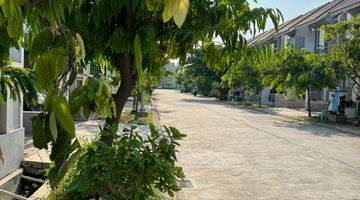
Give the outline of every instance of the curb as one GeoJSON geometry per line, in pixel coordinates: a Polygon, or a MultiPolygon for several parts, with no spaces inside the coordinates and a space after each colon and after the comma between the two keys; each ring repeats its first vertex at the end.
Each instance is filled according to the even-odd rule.
{"type": "Polygon", "coordinates": [[[159,110],[158,112],[157,105],[153,102],[151,102],[150,107],[151,105],[151,110],[153,114],[153,119],[155,127],[156,127],[160,130],[161,130],[161,126],[160,119],[159,110]]]}

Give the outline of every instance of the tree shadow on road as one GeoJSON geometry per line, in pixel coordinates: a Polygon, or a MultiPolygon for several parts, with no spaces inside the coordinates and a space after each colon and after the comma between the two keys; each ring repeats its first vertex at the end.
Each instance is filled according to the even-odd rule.
{"type": "MultiPolygon", "coordinates": [[[[257,115],[270,116],[281,119],[273,123],[273,125],[280,128],[296,129],[302,131],[306,134],[310,133],[317,136],[324,137],[332,137],[336,136],[347,137],[360,137],[360,130],[358,135],[351,131],[347,131],[333,126],[327,127],[323,124],[318,124],[290,119],[283,116],[279,116],[274,113],[263,112],[255,110],[248,108],[241,107],[235,103],[233,104],[226,102],[208,98],[189,96],[180,100],[180,102],[187,103],[197,104],[201,105],[217,105],[222,106],[228,108],[237,109],[242,112],[257,115]]],[[[173,111],[163,110],[162,113],[169,113],[173,111]]]]}
{"type": "Polygon", "coordinates": [[[316,124],[312,124],[308,122],[304,122],[295,120],[294,120],[289,121],[275,122],[272,124],[277,127],[283,128],[296,129],[302,131],[304,131],[304,133],[310,133],[317,136],[326,137],[340,136],[343,137],[360,137],[360,133],[356,134],[352,132],[331,127],[327,127],[324,125],[316,124]]]}
{"type": "Polygon", "coordinates": [[[190,103],[205,104],[213,104],[224,105],[226,104],[222,102],[217,100],[212,99],[208,99],[200,98],[201,97],[197,98],[181,99],[181,102],[190,103]]]}

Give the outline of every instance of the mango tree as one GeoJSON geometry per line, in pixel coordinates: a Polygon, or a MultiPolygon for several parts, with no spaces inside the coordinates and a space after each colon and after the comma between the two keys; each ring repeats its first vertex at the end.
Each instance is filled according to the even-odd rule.
{"type": "Polygon", "coordinates": [[[288,49],[283,49],[274,55],[275,61],[270,62],[272,63],[267,70],[267,75],[264,79],[264,83],[269,86],[276,89],[279,92],[285,92],[290,89],[300,96],[302,96],[306,90],[307,96],[308,116],[311,117],[311,89],[322,89],[326,87],[335,87],[336,81],[336,74],[333,68],[329,64],[325,55],[318,54],[313,54],[304,50],[288,49]]]}
{"type": "MultiPolygon", "coordinates": [[[[108,118],[106,123],[111,127],[118,123],[124,106],[137,82],[141,82],[143,78],[143,71],[163,66],[166,60],[179,57],[181,62],[185,60],[187,53],[197,44],[201,41],[211,41],[214,36],[220,37],[226,46],[233,48],[239,48],[243,45],[245,40],[241,33],[249,31],[252,24],[256,27],[253,31],[264,28],[266,19],[270,16],[277,25],[280,15],[276,10],[259,8],[251,9],[247,1],[207,1],[203,0],[191,2],[187,0],[143,1],[107,1],[85,1],[66,18],[66,24],[72,30],[79,33],[83,37],[87,53],[87,59],[95,59],[100,55],[108,59],[120,73],[121,79],[117,93],[113,95],[116,105],[116,112],[113,116],[108,118]],[[168,21],[173,17],[173,22],[168,21]],[[147,63],[142,62],[147,59],[147,63]]],[[[111,146],[113,135],[103,136],[107,144],[111,146]]]]}
{"type": "Polygon", "coordinates": [[[258,94],[259,96],[259,107],[261,107],[261,94],[263,87],[262,82],[262,78],[260,72],[260,70],[258,69],[256,64],[248,62],[243,61],[239,61],[236,65],[231,66],[231,67],[228,72],[222,78],[222,84],[228,85],[228,86],[240,89],[242,91],[243,99],[244,100],[246,100],[245,91],[249,94],[258,94]]]}
{"type": "Polygon", "coordinates": [[[34,136],[34,145],[39,148],[47,148],[50,142],[52,150],[50,158],[54,163],[49,172],[50,183],[54,188],[62,180],[67,170],[78,158],[80,146],[75,137],[75,126],[73,115],[83,108],[85,116],[95,113],[106,118],[106,124],[101,133],[101,138],[108,146],[112,145],[124,105],[136,84],[144,80],[143,72],[152,69],[162,67],[168,59],[179,57],[181,62],[185,60],[187,53],[199,42],[211,42],[214,36],[220,38],[226,48],[225,53],[243,47],[245,43],[243,32],[254,32],[265,28],[266,19],[270,17],[276,27],[281,16],[277,10],[260,8],[251,9],[247,1],[232,0],[228,1],[218,0],[213,1],[199,0],[190,3],[189,0],[160,0],[156,1],[144,0],[10,0],[0,0],[0,36],[1,53],[6,54],[11,46],[16,46],[23,36],[24,25],[29,31],[29,59],[35,73],[40,89],[46,93],[45,106],[45,113],[33,118],[34,136]],[[109,82],[95,78],[89,78],[85,85],[76,89],[71,94],[67,94],[68,88],[73,83],[78,72],[88,63],[99,59],[104,60],[117,70],[120,75],[120,86],[115,94],[110,93],[109,82]]]}

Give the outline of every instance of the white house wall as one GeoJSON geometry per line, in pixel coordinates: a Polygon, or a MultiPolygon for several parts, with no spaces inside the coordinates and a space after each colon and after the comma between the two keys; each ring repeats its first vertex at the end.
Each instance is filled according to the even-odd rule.
{"type": "Polygon", "coordinates": [[[0,146],[3,156],[3,163],[0,159],[0,179],[4,178],[7,175],[18,169],[24,156],[24,130],[22,127],[21,129],[17,129],[12,131],[5,134],[0,135],[0,146]]]}
{"type": "MultiPolygon", "coordinates": [[[[4,161],[0,160],[0,179],[11,173],[15,171],[19,168],[24,156],[24,130],[22,122],[23,106],[23,98],[21,97],[16,100],[11,99],[9,93],[5,104],[0,106],[0,146],[4,161]]],[[[12,63],[13,67],[23,67],[24,61],[24,49],[19,50],[12,48],[10,51],[10,58],[14,62],[12,63]]]]}

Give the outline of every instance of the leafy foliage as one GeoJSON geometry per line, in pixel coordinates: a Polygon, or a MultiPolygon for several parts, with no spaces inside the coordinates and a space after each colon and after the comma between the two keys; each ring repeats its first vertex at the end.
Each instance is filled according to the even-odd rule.
{"type": "Polygon", "coordinates": [[[257,94],[262,91],[263,87],[262,82],[262,80],[260,76],[260,72],[256,65],[251,64],[244,62],[246,63],[239,63],[238,65],[232,66],[232,67],[222,78],[222,84],[224,84],[228,86],[229,87],[233,87],[243,92],[247,92],[250,94],[257,94]]]}
{"type": "Polygon", "coordinates": [[[0,65],[0,105],[4,103],[7,99],[9,93],[11,98],[15,100],[21,97],[22,93],[26,103],[31,104],[35,104],[37,101],[37,91],[35,87],[34,78],[34,74],[30,70],[22,68],[16,67],[11,66],[11,63],[6,61],[0,65]]]}
{"type": "Polygon", "coordinates": [[[125,0],[39,0],[0,0],[0,56],[1,62],[9,58],[9,48],[13,46],[18,47],[23,33],[23,25],[26,24],[29,31],[26,47],[30,47],[30,61],[37,78],[40,87],[46,95],[44,113],[33,118],[33,133],[34,145],[39,148],[47,148],[50,142],[52,150],[50,158],[54,163],[48,173],[52,187],[55,188],[64,176],[68,168],[72,166],[79,155],[80,146],[75,138],[74,116],[82,107],[86,117],[93,113],[97,113],[108,119],[105,128],[101,133],[108,146],[112,146],[113,128],[118,122],[126,101],[131,94],[137,82],[143,81],[144,73],[162,67],[168,59],[179,57],[183,63],[188,53],[200,42],[209,42],[215,37],[220,37],[226,47],[222,54],[228,53],[235,49],[239,49],[246,43],[242,33],[247,32],[254,32],[265,28],[266,19],[270,18],[276,26],[282,15],[277,10],[260,8],[251,9],[247,1],[232,0],[228,1],[218,0],[213,1],[201,0],[190,2],[186,0],[161,0],[157,1],[125,0]],[[100,61],[102,63],[107,63],[116,70],[120,76],[120,87],[115,95],[111,95],[109,91],[109,83],[92,79],[84,86],[74,91],[69,98],[64,93],[75,80],[77,74],[87,63],[100,61]]]}
{"type": "Polygon", "coordinates": [[[212,91],[216,90],[218,85],[219,85],[221,76],[215,72],[209,67],[207,65],[204,61],[204,49],[198,49],[191,52],[188,57],[186,61],[186,65],[184,66],[179,74],[177,74],[177,79],[178,83],[183,91],[189,92],[193,90],[197,90],[201,94],[205,96],[210,96],[212,91]]]}
{"type": "MultiPolygon", "coordinates": [[[[299,95],[304,94],[305,90],[309,92],[308,95],[310,95],[310,91],[312,89],[321,89],[327,87],[335,87],[336,82],[337,78],[336,74],[334,70],[328,62],[326,55],[309,53],[304,50],[288,49],[283,49],[274,55],[275,60],[271,60],[273,65],[271,65],[267,72],[268,75],[264,78],[264,83],[274,88],[279,92],[285,92],[290,88],[299,95]]],[[[311,110],[309,106],[309,116],[311,116],[311,110]]],[[[310,96],[308,97],[309,105],[310,100],[310,96]]]]}
{"type": "Polygon", "coordinates": [[[176,179],[184,177],[182,169],[176,165],[176,148],[180,144],[177,142],[186,136],[180,133],[177,129],[165,127],[167,135],[163,136],[151,124],[151,134],[147,137],[142,135],[136,131],[136,126],[129,129],[124,129],[123,134],[114,140],[114,145],[110,147],[100,140],[97,140],[86,144],[77,162],[69,172],[56,190],[50,195],[49,199],[70,199],[74,200],[79,199],[87,199],[91,197],[96,193],[105,199],[150,199],[156,196],[155,189],[165,192],[172,196],[178,188],[176,179]]]}
{"type": "Polygon", "coordinates": [[[328,41],[333,40],[337,40],[338,44],[333,47],[331,51],[329,59],[334,69],[340,74],[344,75],[352,80],[359,89],[360,87],[360,67],[359,69],[360,63],[360,14],[358,16],[352,19],[323,27],[325,31],[325,39],[328,41]]]}
{"type": "Polygon", "coordinates": [[[301,96],[305,90],[310,89],[321,89],[325,87],[333,87],[336,80],[336,76],[334,70],[327,65],[325,55],[318,54],[318,55],[309,53],[304,50],[288,49],[283,49],[274,55],[278,58],[277,63],[270,68],[272,73],[268,76],[266,81],[278,91],[285,91],[290,88],[295,92],[301,96]]]}

